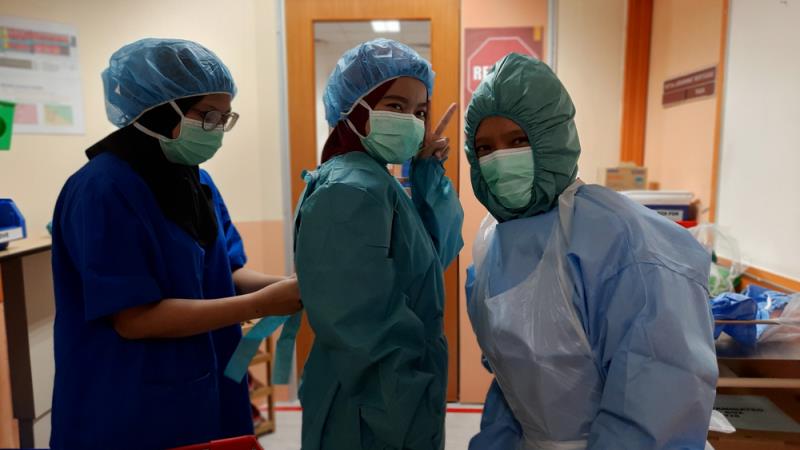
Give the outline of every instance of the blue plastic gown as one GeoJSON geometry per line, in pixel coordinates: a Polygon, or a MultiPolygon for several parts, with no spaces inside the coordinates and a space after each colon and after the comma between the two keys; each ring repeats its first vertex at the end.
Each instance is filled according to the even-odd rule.
{"type": "Polygon", "coordinates": [[[305,310],[316,338],[304,369],[299,395],[303,408],[302,448],[306,450],[327,449],[441,449],[443,445],[447,374],[447,346],[443,330],[444,296],[443,270],[456,256],[463,244],[461,239],[462,209],[440,162],[432,159],[413,162],[411,172],[413,201],[386,169],[365,152],[353,152],[331,159],[314,172],[306,174],[307,187],[298,210],[296,234],[296,268],[305,310]]]}
{"type": "Polygon", "coordinates": [[[198,299],[226,297],[236,294],[231,272],[245,265],[242,242],[221,197],[208,174],[201,170],[201,181],[212,189],[219,234],[216,243],[204,249],[177,225],[166,218],[148,186],[129,165],[109,152],[95,157],[67,181],[58,200],[53,221],[53,269],[56,304],[55,337],[55,383],[52,414],[52,449],[82,449],[157,450],[253,433],[246,381],[235,384],[221,374],[241,336],[241,327],[233,326],[187,338],[169,339],[124,340],[116,332],[108,316],[123,310],[168,298],[198,299]]]}
{"type": "MultiPolygon", "coordinates": [[[[714,399],[717,374],[707,288],[709,257],[685,230],[617,194],[599,186],[584,186],[577,192],[567,254],[575,290],[573,304],[587,336],[603,382],[601,398],[586,437],[589,449],[703,449],[714,399]]],[[[497,226],[489,251],[501,255],[498,264],[489,268],[490,294],[496,295],[517,285],[537,267],[557,216],[557,209],[543,214],[504,222],[497,226]]],[[[471,441],[470,450],[513,450],[521,441],[521,429],[495,382],[488,392],[480,433],[471,441]]],[[[467,284],[468,302],[481,301],[472,287],[474,275],[470,270],[467,284]]],[[[543,301],[532,292],[531,301],[543,301]]]]}

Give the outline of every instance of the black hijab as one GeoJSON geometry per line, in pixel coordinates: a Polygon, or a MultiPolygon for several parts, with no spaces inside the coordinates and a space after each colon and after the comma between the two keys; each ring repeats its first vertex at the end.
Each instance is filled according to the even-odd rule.
{"type": "MultiPolygon", "coordinates": [[[[92,146],[86,152],[89,160],[105,152],[110,152],[128,163],[142,178],[149,187],[156,199],[164,215],[179,226],[202,246],[207,248],[217,240],[218,228],[212,194],[210,187],[201,183],[198,166],[188,166],[169,162],[164,155],[158,140],[145,134],[137,129],[131,124],[116,131],[92,146]]],[[[145,128],[167,137],[171,137],[171,132],[180,121],[180,117],[170,104],[163,104],[145,113],[138,121],[145,128]]],[[[204,96],[196,96],[176,100],[175,102],[184,114],[204,96]]]]}

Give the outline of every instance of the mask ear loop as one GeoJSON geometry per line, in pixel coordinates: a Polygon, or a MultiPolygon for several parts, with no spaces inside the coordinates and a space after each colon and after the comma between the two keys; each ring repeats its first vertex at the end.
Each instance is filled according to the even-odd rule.
{"type": "MultiPolygon", "coordinates": [[[[361,134],[356,128],[352,122],[349,117],[344,120],[348,126],[356,135],[362,139],[366,139],[367,136],[361,134]]],[[[372,116],[373,110],[368,103],[367,103],[361,98],[357,104],[360,105],[366,109],[369,113],[370,117],[372,116]]]]}
{"type": "MultiPolygon", "coordinates": [[[[154,132],[140,124],[137,120],[136,122],[132,123],[134,127],[143,133],[149,136],[162,141],[173,141],[178,139],[172,139],[155,132],[154,132]]],[[[181,118],[181,125],[185,117],[183,113],[174,101],[169,101],[169,103],[173,108],[177,112],[181,118]]]]}

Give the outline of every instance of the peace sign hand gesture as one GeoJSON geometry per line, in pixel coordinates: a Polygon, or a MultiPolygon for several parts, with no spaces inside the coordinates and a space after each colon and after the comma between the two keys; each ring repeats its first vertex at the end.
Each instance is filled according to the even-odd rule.
{"type": "Polygon", "coordinates": [[[423,147],[417,155],[418,158],[425,159],[435,156],[441,161],[445,161],[448,158],[450,150],[450,143],[449,138],[442,136],[457,109],[457,103],[452,103],[439,121],[433,132],[429,132],[426,134],[423,147]]]}

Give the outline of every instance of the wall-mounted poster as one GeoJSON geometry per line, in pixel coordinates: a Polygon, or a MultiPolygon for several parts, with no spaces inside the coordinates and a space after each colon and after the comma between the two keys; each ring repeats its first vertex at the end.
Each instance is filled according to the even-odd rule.
{"type": "Polygon", "coordinates": [[[82,94],[81,90],[76,27],[66,25],[4,16],[0,16],[0,100],[16,103],[14,122],[14,133],[41,134],[83,134],[85,130],[82,94]]]}

